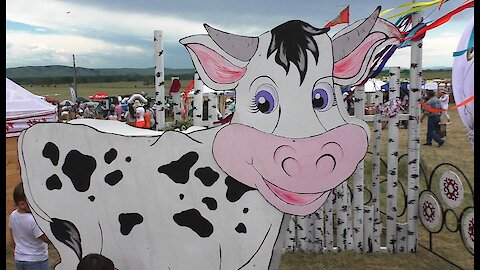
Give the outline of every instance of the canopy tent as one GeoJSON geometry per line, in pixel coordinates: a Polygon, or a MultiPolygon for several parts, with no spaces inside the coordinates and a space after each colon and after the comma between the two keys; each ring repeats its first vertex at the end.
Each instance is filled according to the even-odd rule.
{"type": "Polygon", "coordinates": [[[92,100],[100,100],[108,98],[110,96],[107,93],[103,92],[99,92],[95,94],[88,97],[92,100]]]}
{"type": "MultiPolygon", "coordinates": [[[[235,91],[231,90],[227,90],[217,91],[213,90],[205,85],[203,85],[203,94],[205,95],[211,93],[216,93],[220,95],[235,96],[235,91]]],[[[194,91],[190,91],[188,94],[188,97],[194,97],[194,91]]]]}
{"type": "MultiPolygon", "coordinates": [[[[372,78],[370,78],[364,85],[364,91],[367,93],[373,93],[377,90],[381,90],[382,88],[386,83],[380,80],[372,78]]],[[[353,86],[352,88],[351,86],[351,91],[353,91],[355,90],[355,86],[353,86]]]]}
{"type": "Polygon", "coordinates": [[[20,135],[20,132],[38,122],[58,122],[57,107],[49,103],[39,96],[35,95],[19,85],[7,78],[6,79],[6,137],[12,137],[20,135]]]}

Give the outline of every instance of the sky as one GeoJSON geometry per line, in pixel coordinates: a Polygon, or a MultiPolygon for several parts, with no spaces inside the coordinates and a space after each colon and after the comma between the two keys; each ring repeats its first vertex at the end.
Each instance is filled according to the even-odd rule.
{"type": "MultiPolygon", "coordinates": [[[[155,66],[153,36],[154,29],[163,31],[164,66],[168,68],[194,68],[190,58],[184,46],[179,43],[180,38],[196,34],[205,34],[204,23],[227,32],[247,36],[258,36],[289,20],[302,20],[316,27],[322,27],[348,5],[350,6],[350,23],[366,18],[380,5],[383,10],[397,7],[401,4],[412,2],[405,0],[243,0],[142,0],[138,1],[126,0],[45,0],[40,1],[24,0],[6,0],[6,67],[61,65],[72,66],[74,54],[76,67],[95,68],[149,68],[155,66]]],[[[451,67],[453,62],[452,53],[456,50],[459,39],[468,22],[474,16],[471,8],[457,14],[447,23],[428,31],[423,41],[423,68],[451,67]]],[[[426,23],[433,21],[462,5],[466,0],[449,0],[440,7],[436,6],[423,11],[426,23]]],[[[398,49],[387,63],[385,67],[396,66],[409,69],[410,47],[398,49]]],[[[331,28],[328,33],[331,37],[348,24],[340,24],[331,28]]],[[[398,9],[388,14],[384,18],[404,10],[398,9]]],[[[398,18],[389,19],[393,24],[398,18]]]]}

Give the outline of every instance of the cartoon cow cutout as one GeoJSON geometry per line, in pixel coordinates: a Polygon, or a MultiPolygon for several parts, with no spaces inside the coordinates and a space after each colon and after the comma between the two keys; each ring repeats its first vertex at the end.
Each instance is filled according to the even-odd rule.
{"type": "Polygon", "coordinates": [[[80,259],[90,253],[100,253],[112,259],[118,269],[277,269],[283,237],[290,215],[307,215],[321,207],[333,188],[347,179],[365,155],[370,134],[365,123],[348,115],[342,103],[340,89],[334,85],[354,85],[367,77],[375,54],[386,46],[397,44],[401,36],[396,27],[379,17],[379,7],[369,17],[346,27],[331,39],[328,35],[328,28],[316,28],[302,21],[289,21],[257,37],[239,36],[220,31],[205,24],[208,34],[190,36],[179,41],[186,47],[203,82],[214,90],[236,89],[237,107],[231,123],[207,129],[159,132],[134,128],[119,122],[86,119],[74,120],[68,123],[39,123],[23,132],[19,139],[21,173],[28,201],[36,220],[59,252],[61,260],[56,269],[75,269],[80,259]]]}

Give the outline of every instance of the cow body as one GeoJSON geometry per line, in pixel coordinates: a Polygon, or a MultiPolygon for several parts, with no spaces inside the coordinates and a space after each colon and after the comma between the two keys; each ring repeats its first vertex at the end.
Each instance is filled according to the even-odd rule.
{"type": "Polygon", "coordinates": [[[19,141],[21,168],[28,201],[41,227],[59,250],[62,261],[57,269],[74,269],[79,260],[88,253],[100,253],[111,258],[119,269],[275,269],[279,261],[279,249],[289,214],[308,215],[321,207],[333,189],[348,178],[365,155],[370,134],[367,123],[349,116],[343,104],[339,85],[354,85],[366,79],[376,53],[385,47],[399,42],[400,32],[394,26],[378,17],[380,7],[366,19],[355,23],[337,33],[332,40],[327,34],[328,28],[316,28],[302,21],[289,21],[257,37],[237,36],[206,26],[208,34],[186,37],[180,41],[187,49],[202,81],[209,87],[216,90],[236,89],[236,109],[230,123],[214,128],[187,133],[173,132],[160,133],[132,128],[120,123],[109,123],[101,120],[75,121],[70,124],[38,124],[23,132],[19,141]]]}
{"type": "MultiPolygon", "coordinates": [[[[203,141],[197,140],[195,133],[166,132],[158,136],[126,136],[101,132],[83,123],[93,126],[100,120],[82,120],[80,125],[68,124],[36,125],[21,136],[22,177],[32,210],[41,227],[59,250],[62,263],[55,269],[74,269],[80,257],[93,253],[101,253],[113,260],[118,269],[190,269],[191,265],[203,269],[252,269],[267,269],[270,262],[271,251],[278,235],[283,215],[266,202],[257,191],[243,185],[227,175],[212,161],[211,144],[216,129],[201,132],[203,141]],[[51,232],[62,225],[60,220],[74,224],[81,240],[76,249],[68,248],[57,238],[62,232],[51,232]],[[241,249],[237,250],[231,242],[240,243],[241,249]],[[63,138],[76,137],[75,143],[63,138]],[[77,133],[83,134],[82,139],[78,139],[77,133]],[[53,227],[52,219],[58,223],[53,227]],[[81,248],[81,254],[74,253],[81,248]]],[[[115,121],[107,121],[119,125],[118,130],[125,129],[127,134],[133,128],[115,121]]]]}

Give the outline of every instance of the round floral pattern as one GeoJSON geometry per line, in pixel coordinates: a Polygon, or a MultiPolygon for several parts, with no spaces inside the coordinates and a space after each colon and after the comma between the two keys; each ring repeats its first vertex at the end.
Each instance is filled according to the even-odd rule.
{"type": "Polygon", "coordinates": [[[464,198],[464,189],[461,181],[457,174],[451,171],[447,171],[441,175],[439,185],[440,193],[444,202],[450,207],[459,207],[462,202],[464,198]]]}
{"type": "Polygon", "coordinates": [[[473,254],[474,254],[474,208],[470,208],[470,209],[463,213],[461,223],[462,237],[465,245],[469,251],[473,254]]]}
{"type": "Polygon", "coordinates": [[[437,200],[434,194],[429,191],[425,191],[420,194],[419,200],[419,212],[420,220],[426,229],[432,232],[437,232],[441,229],[443,222],[443,213],[442,209],[437,200]]]}

